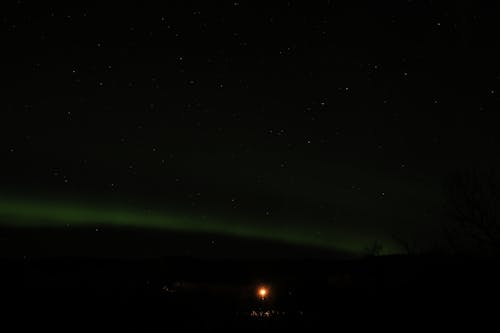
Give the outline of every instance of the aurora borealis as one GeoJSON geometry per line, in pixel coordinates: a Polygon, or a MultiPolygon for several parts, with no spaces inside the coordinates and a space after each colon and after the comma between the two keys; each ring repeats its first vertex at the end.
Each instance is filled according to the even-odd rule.
{"type": "MultiPolygon", "coordinates": [[[[126,1],[119,6],[84,2],[51,7],[36,1],[7,1],[9,9],[4,16],[6,60],[2,70],[5,86],[0,123],[0,228],[16,228],[20,230],[81,228],[106,233],[106,228],[136,228],[206,235],[209,244],[214,234],[361,254],[374,242],[381,242],[384,255],[403,252],[397,238],[413,242],[425,249],[438,245],[444,220],[442,182],[457,169],[498,162],[497,110],[499,106],[499,52],[490,5],[460,2],[444,5],[423,1],[354,4],[348,1],[317,1],[308,4],[281,0],[266,5],[225,0],[216,5],[201,1],[142,5],[126,1]]],[[[15,255],[38,252],[36,245],[15,255]]],[[[3,236],[14,245],[18,236],[3,236]]]]}
{"type": "MultiPolygon", "coordinates": [[[[105,232],[106,227],[133,227],[172,231],[219,234],[225,236],[231,236],[269,240],[290,244],[340,250],[355,253],[361,251],[363,243],[361,237],[333,232],[319,236],[307,228],[293,227],[280,227],[275,225],[263,226],[256,225],[255,221],[236,221],[225,218],[217,219],[213,217],[200,216],[177,213],[173,214],[143,210],[112,207],[83,206],[67,203],[50,201],[50,202],[39,201],[35,202],[15,200],[14,201],[2,200],[0,204],[0,214],[4,226],[9,224],[17,227],[34,228],[48,227],[53,228],[87,228],[105,232]]],[[[390,248],[386,250],[390,253],[390,248]]]]}

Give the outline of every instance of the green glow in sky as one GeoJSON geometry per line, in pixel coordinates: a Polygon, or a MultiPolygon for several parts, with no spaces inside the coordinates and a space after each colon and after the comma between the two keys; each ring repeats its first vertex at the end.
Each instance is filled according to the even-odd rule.
{"type": "MultiPolygon", "coordinates": [[[[327,230],[310,227],[291,225],[279,225],[272,223],[257,223],[241,218],[217,217],[178,212],[155,211],[138,208],[125,208],[114,205],[91,205],[57,200],[9,199],[0,197],[0,224],[21,227],[65,227],[69,225],[73,227],[102,227],[106,226],[123,227],[134,227],[186,232],[211,233],[232,236],[275,241],[296,245],[312,246],[327,249],[334,249],[356,253],[360,253],[376,239],[366,235],[361,235],[343,230],[327,230]]],[[[397,252],[397,248],[382,240],[384,247],[384,254],[397,252]]]]}

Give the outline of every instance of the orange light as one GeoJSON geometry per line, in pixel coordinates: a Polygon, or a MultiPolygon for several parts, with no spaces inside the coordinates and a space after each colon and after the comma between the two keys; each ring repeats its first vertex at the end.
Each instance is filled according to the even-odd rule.
{"type": "Polygon", "coordinates": [[[264,287],[260,287],[258,290],[258,295],[259,295],[261,299],[265,299],[265,298],[268,294],[268,289],[264,287]]]}

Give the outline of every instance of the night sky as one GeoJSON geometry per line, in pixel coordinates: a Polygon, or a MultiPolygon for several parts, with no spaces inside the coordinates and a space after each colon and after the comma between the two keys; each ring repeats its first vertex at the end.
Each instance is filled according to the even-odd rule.
{"type": "MultiPolygon", "coordinates": [[[[3,1],[1,19],[2,57],[1,67],[2,87],[0,131],[0,213],[2,229],[20,227],[34,230],[43,226],[58,229],[87,228],[97,235],[125,227],[146,228],[152,232],[188,232],[198,236],[188,247],[193,251],[212,247],[224,252],[251,251],[252,240],[262,240],[360,253],[377,239],[384,247],[384,253],[401,252],[393,237],[415,241],[423,247],[437,243],[442,221],[442,182],[454,171],[498,161],[500,88],[500,21],[493,1],[320,1],[254,1],[68,2],[64,5],[42,1],[3,1]],[[223,245],[226,236],[244,237],[244,250],[236,244],[223,245]]],[[[15,251],[30,254],[40,249],[34,247],[15,251]]],[[[17,243],[7,235],[0,242],[17,243]]]]}

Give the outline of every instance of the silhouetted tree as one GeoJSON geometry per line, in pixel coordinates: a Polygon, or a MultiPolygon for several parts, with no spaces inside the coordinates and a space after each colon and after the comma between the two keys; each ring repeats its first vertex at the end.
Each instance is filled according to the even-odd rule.
{"type": "Polygon", "coordinates": [[[383,245],[377,240],[375,240],[371,245],[364,249],[367,256],[378,256],[382,254],[383,249],[383,245]]]}
{"type": "Polygon", "coordinates": [[[500,254],[500,178],[494,167],[487,170],[471,169],[457,173],[449,178],[445,186],[445,199],[447,215],[451,218],[451,223],[445,226],[445,236],[454,250],[458,252],[476,252],[494,254],[500,254]]]}
{"type": "Polygon", "coordinates": [[[397,244],[404,250],[406,255],[410,256],[420,254],[424,251],[418,246],[416,239],[411,240],[401,237],[394,235],[393,234],[392,238],[395,242],[397,244]]]}

